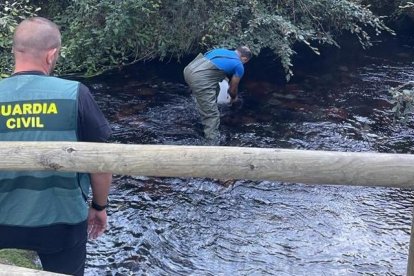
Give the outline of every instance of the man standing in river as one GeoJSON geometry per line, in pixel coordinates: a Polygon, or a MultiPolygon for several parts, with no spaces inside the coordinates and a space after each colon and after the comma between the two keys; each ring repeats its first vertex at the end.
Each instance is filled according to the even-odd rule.
{"type": "MultiPolygon", "coordinates": [[[[106,206],[109,189],[113,176],[108,173],[78,173],[51,171],[30,171],[18,172],[0,172],[0,248],[16,248],[37,251],[44,270],[73,275],[83,275],[86,257],[86,247],[87,237],[96,238],[104,232],[107,222],[106,206]],[[91,205],[88,209],[87,198],[90,186],[92,190],[91,205]]],[[[45,18],[36,17],[23,20],[16,29],[13,40],[13,50],[15,61],[14,75],[0,82],[0,141],[70,141],[103,142],[107,140],[111,131],[107,121],[94,100],[87,87],[80,83],[49,76],[55,67],[61,45],[61,36],[58,26],[45,18]]]]}
{"type": "Polygon", "coordinates": [[[220,142],[220,135],[219,131],[220,117],[217,102],[217,97],[219,90],[219,82],[229,76],[231,77],[228,92],[233,102],[237,99],[238,87],[240,81],[244,73],[244,64],[250,60],[252,54],[249,48],[245,46],[240,46],[235,50],[221,49],[215,49],[204,54],[200,54],[189,64],[184,68],[184,77],[187,84],[189,85],[196,100],[197,107],[200,114],[204,130],[204,135],[210,145],[218,145],[220,142]]]}

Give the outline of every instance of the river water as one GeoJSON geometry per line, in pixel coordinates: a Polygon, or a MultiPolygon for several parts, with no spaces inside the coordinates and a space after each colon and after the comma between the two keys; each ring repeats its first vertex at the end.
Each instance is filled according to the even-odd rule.
{"type": "MultiPolygon", "coordinates": [[[[111,192],[109,212],[109,228],[105,235],[94,241],[89,242],[86,275],[404,275],[406,270],[411,220],[414,196],[413,191],[394,188],[357,187],[240,180],[226,186],[216,180],[195,178],[187,179],[116,175],[111,192]]],[[[414,150],[412,120],[406,125],[393,122],[388,88],[414,79],[413,60],[414,49],[411,43],[394,41],[363,54],[329,63],[310,64],[287,85],[281,85],[270,77],[259,79],[254,62],[245,69],[250,72],[243,81],[240,91],[242,101],[237,107],[222,106],[222,130],[225,146],[264,147],[362,152],[410,153],[414,150]]],[[[165,65],[164,70],[150,68],[132,69],[82,81],[91,88],[96,99],[110,121],[114,133],[111,143],[197,145],[202,144],[202,128],[190,94],[182,79],[180,65],[169,67],[165,65]]],[[[273,69],[263,66],[269,76],[273,69]]]]}

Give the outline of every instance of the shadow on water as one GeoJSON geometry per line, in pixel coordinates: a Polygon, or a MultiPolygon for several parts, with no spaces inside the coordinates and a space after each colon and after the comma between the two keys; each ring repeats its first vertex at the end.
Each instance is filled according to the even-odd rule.
{"type": "MultiPolygon", "coordinates": [[[[260,181],[237,181],[227,188],[210,179],[151,178],[139,176],[116,176],[111,193],[109,230],[103,237],[88,244],[88,275],[404,275],[406,267],[413,196],[413,191],[399,189],[335,186],[321,186],[260,181]]],[[[244,80],[241,89],[242,106],[236,108],[222,107],[222,132],[227,146],[270,147],[360,152],[367,151],[395,153],[410,153],[414,150],[412,120],[407,125],[393,124],[388,88],[414,78],[413,62],[408,58],[414,54],[413,45],[401,43],[387,50],[377,49],[359,57],[356,63],[345,61],[315,70],[299,71],[293,81],[286,85],[266,80],[259,80],[252,75],[244,80]]],[[[95,97],[110,120],[114,132],[112,142],[123,143],[199,145],[203,143],[202,130],[190,93],[180,78],[182,67],[176,66],[167,75],[161,71],[135,70],[84,80],[91,88],[95,97]]]]}

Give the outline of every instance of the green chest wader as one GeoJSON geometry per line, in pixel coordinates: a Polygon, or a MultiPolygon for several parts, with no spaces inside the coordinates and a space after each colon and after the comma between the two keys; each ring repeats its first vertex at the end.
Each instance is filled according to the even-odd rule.
{"type": "Polygon", "coordinates": [[[215,66],[210,60],[205,58],[201,53],[184,69],[184,78],[191,89],[195,98],[198,110],[200,114],[202,123],[204,127],[204,134],[206,139],[218,145],[220,136],[219,132],[220,116],[217,103],[217,97],[219,90],[219,82],[223,80],[226,76],[226,74],[215,66]]]}

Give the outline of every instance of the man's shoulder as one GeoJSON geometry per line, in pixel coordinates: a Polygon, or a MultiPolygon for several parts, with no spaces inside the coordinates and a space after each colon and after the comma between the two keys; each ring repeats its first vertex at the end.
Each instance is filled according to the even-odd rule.
{"type": "Polygon", "coordinates": [[[74,84],[81,85],[82,83],[78,81],[64,78],[65,77],[53,76],[44,76],[52,80],[57,82],[61,82],[64,83],[62,82],[70,83],[74,84]]]}
{"type": "Polygon", "coordinates": [[[0,86],[6,86],[14,85],[17,83],[25,82],[35,86],[36,87],[62,87],[60,88],[67,87],[71,87],[73,88],[78,87],[78,89],[83,86],[87,91],[89,89],[84,85],[78,81],[74,80],[66,79],[61,77],[36,74],[20,74],[18,75],[13,75],[9,77],[0,80],[0,86]]]}
{"type": "Polygon", "coordinates": [[[28,81],[36,85],[40,85],[64,87],[68,85],[72,87],[80,86],[81,84],[79,81],[67,79],[62,77],[57,76],[39,75],[16,75],[18,76],[13,76],[9,78],[12,82],[14,78],[27,78],[27,82],[28,81]]]}
{"type": "Polygon", "coordinates": [[[211,53],[223,55],[232,55],[236,54],[235,51],[230,50],[225,48],[216,48],[211,51],[211,53]]]}

